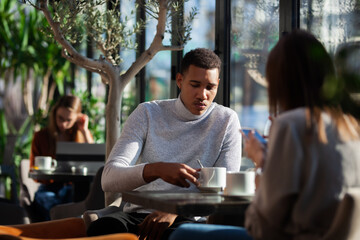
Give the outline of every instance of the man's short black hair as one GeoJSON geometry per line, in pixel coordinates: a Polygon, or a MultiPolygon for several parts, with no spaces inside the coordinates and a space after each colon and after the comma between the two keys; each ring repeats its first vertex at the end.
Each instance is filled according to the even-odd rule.
{"type": "Polygon", "coordinates": [[[207,69],[212,69],[217,68],[220,74],[221,66],[221,61],[219,57],[212,51],[208,49],[204,48],[195,48],[197,49],[192,50],[187,53],[186,53],[181,62],[181,66],[180,73],[183,74],[188,70],[190,65],[193,65],[200,68],[207,69]]]}

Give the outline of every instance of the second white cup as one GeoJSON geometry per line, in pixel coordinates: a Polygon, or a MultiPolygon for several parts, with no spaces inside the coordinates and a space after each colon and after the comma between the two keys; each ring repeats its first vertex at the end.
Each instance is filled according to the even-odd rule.
{"type": "Polygon", "coordinates": [[[224,191],[225,196],[226,195],[250,195],[255,193],[255,172],[253,171],[245,171],[233,172],[229,171],[231,172],[227,172],[226,181],[226,187],[224,191]]]}

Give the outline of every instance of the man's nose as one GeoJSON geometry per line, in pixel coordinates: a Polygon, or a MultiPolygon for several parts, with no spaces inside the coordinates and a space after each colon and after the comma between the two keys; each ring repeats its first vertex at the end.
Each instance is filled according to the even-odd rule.
{"type": "Polygon", "coordinates": [[[199,89],[198,94],[197,94],[199,99],[203,99],[201,100],[207,99],[207,92],[206,88],[201,88],[203,89],[199,89]]]}

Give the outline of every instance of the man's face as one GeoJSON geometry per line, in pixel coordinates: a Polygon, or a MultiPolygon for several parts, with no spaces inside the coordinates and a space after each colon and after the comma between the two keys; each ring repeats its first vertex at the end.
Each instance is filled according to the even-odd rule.
{"type": "Polygon", "coordinates": [[[183,74],[178,73],[176,77],[177,85],[181,89],[180,97],[185,106],[192,114],[199,115],[203,114],[211,104],[216,96],[219,82],[219,71],[217,68],[211,69],[205,69],[190,65],[189,69],[183,74]]]}

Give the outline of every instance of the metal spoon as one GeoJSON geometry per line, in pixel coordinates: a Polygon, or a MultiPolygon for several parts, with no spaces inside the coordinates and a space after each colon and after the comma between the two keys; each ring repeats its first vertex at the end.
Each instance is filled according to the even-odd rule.
{"type": "Polygon", "coordinates": [[[201,168],[205,168],[204,167],[201,162],[200,159],[197,159],[197,161],[201,167],[201,168]]]}

